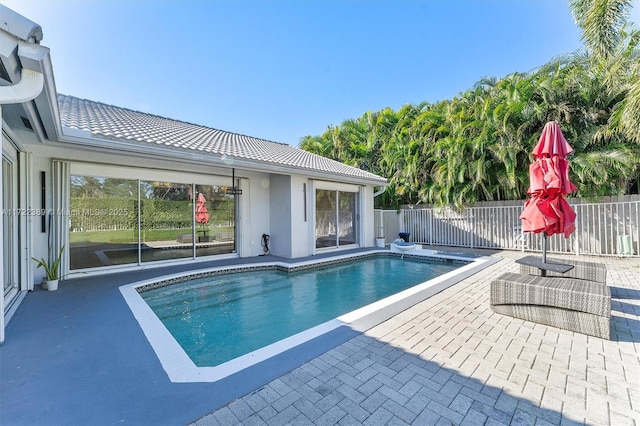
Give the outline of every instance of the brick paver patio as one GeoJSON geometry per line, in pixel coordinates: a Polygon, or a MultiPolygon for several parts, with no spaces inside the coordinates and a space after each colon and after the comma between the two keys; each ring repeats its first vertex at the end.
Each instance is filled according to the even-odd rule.
{"type": "Polygon", "coordinates": [[[607,283],[612,291],[612,338],[608,341],[492,313],[489,307],[489,284],[492,278],[504,272],[518,270],[513,260],[523,255],[518,252],[501,252],[495,255],[503,260],[275,380],[258,390],[198,420],[194,425],[260,424],[265,425],[333,424],[498,425],[547,425],[572,424],[640,426],[640,262],[636,259],[596,258],[608,267],[607,283]]]}

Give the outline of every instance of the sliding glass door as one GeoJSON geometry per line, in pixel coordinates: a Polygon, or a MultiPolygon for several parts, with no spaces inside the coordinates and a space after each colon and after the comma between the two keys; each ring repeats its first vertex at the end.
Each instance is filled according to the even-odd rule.
{"type": "Polygon", "coordinates": [[[358,244],[357,225],[357,192],[351,192],[321,189],[316,189],[316,219],[315,234],[316,248],[334,248],[358,244]]]}
{"type": "Polygon", "coordinates": [[[70,223],[70,269],[74,270],[115,265],[139,264],[147,262],[193,258],[235,252],[235,195],[227,194],[227,186],[203,185],[187,182],[129,179],[95,176],[71,175],[70,223]]]}

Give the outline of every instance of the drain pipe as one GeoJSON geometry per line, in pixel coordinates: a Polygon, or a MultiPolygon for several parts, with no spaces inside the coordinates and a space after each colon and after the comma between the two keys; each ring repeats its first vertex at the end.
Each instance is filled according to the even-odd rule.
{"type": "MultiPolygon", "coordinates": [[[[382,209],[380,209],[379,214],[379,232],[377,236],[376,237],[376,245],[380,247],[381,243],[383,248],[385,244],[384,235],[384,228],[383,213],[382,209]],[[380,244],[379,240],[383,240],[380,244]]],[[[386,187],[381,187],[378,191],[374,192],[373,197],[374,199],[378,196],[384,193],[386,189],[386,187]]]]}

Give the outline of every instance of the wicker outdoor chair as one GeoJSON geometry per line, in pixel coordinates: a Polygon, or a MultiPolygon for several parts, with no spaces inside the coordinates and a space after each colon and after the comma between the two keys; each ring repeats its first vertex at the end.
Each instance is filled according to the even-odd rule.
{"type": "MultiPolygon", "coordinates": [[[[546,263],[554,263],[574,265],[574,268],[565,273],[559,273],[551,271],[547,271],[547,277],[560,277],[575,278],[602,283],[606,283],[607,267],[603,264],[572,259],[567,259],[547,258],[546,263]]],[[[528,265],[520,264],[520,273],[523,274],[540,275],[540,271],[537,267],[528,265]]]]}
{"type": "Polygon", "coordinates": [[[609,287],[601,283],[573,278],[555,277],[542,277],[538,275],[526,275],[514,273],[504,273],[491,282],[490,306],[493,311],[497,313],[576,332],[607,339],[610,337],[611,295],[609,287]]]}

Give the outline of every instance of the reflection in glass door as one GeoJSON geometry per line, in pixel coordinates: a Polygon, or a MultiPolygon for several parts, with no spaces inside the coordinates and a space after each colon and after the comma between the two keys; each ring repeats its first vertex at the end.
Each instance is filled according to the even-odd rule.
{"type": "Polygon", "coordinates": [[[7,159],[2,157],[2,172],[3,220],[3,294],[7,307],[12,299],[18,293],[18,267],[17,269],[18,235],[17,216],[13,215],[16,210],[16,169],[13,164],[7,159]]]}
{"type": "Polygon", "coordinates": [[[227,186],[195,185],[195,193],[196,253],[197,257],[212,255],[231,253],[235,251],[235,202],[234,195],[227,194],[227,186]]]}
{"type": "Polygon", "coordinates": [[[141,207],[140,220],[141,261],[144,262],[184,258],[194,258],[194,201],[192,184],[152,181],[140,181],[140,187],[141,207]]]}

